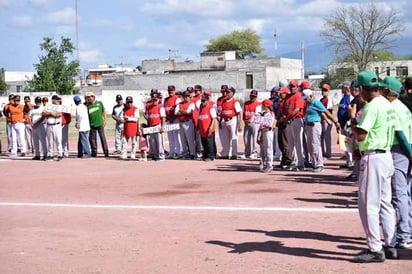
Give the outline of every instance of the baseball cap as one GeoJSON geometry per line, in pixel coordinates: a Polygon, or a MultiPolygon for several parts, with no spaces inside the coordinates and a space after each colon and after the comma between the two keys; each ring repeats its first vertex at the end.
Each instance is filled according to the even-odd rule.
{"type": "Polygon", "coordinates": [[[133,98],[131,96],[127,96],[126,99],[126,103],[133,103],[133,98]]]}
{"type": "Polygon", "coordinates": [[[228,86],[224,84],[225,85],[221,85],[221,91],[227,90],[228,88],[228,86]]]}
{"type": "Polygon", "coordinates": [[[155,92],[153,88],[150,95],[151,98],[159,98],[159,94],[156,89],[155,92]]]}
{"type": "Polygon", "coordinates": [[[48,102],[48,97],[43,97],[42,100],[44,102],[48,102]]]}
{"type": "Polygon", "coordinates": [[[258,95],[258,91],[254,90],[253,89],[250,93],[250,97],[251,96],[257,97],[258,95]]]}
{"type": "Polygon", "coordinates": [[[292,80],[289,82],[289,86],[291,86],[298,87],[299,85],[297,80],[292,80]]]}
{"type": "Polygon", "coordinates": [[[191,92],[192,91],[187,90],[183,92],[182,96],[185,97],[189,97],[191,92]]]}
{"type": "Polygon", "coordinates": [[[55,94],[55,95],[52,96],[52,100],[58,100],[61,98],[59,96],[55,94]]]}
{"type": "Polygon", "coordinates": [[[303,80],[300,85],[300,86],[303,90],[306,89],[310,89],[311,85],[308,81],[304,80],[303,80]]]}
{"type": "Polygon", "coordinates": [[[195,91],[202,91],[202,86],[200,85],[195,85],[194,88],[195,91]]]}
{"type": "Polygon", "coordinates": [[[271,91],[272,92],[279,92],[280,89],[281,88],[276,86],[272,88],[271,91]]]}
{"type": "Polygon", "coordinates": [[[266,99],[262,101],[262,105],[268,107],[269,107],[273,106],[273,102],[270,100],[268,99],[266,99]]]}
{"type": "Polygon", "coordinates": [[[212,94],[210,90],[205,90],[203,93],[203,94],[208,96],[212,96],[212,94]]]}
{"type": "Polygon", "coordinates": [[[400,81],[393,77],[389,76],[388,76],[383,79],[383,80],[379,82],[379,86],[382,87],[389,89],[391,91],[399,94],[401,92],[402,84],[400,81]]]}
{"type": "Polygon", "coordinates": [[[24,101],[30,101],[30,97],[28,96],[24,96],[24,101]]]}
{"type": "Polygon", "coordinates": [[[187,86],[186,91],[193,92],[194,92],[194,91],[193,87],[188,87],[187,86]]]}
{"type": "Polygon", "coordinates": [[[289,89],[286,87],[282,87],[279,89],[279,93],[288,94],[290,93],[289,89]]]}
{"type": "Polygon", "coordinates": [[[301,92],[306,96],[310,96],[313,95],[313,91],[310,89],[305,89],[301,92]]]}
{"type": "Polygon", "coordinates": [[[75,103],[81,102],[81,98],[77,95],[76,96],[75,95],[73,99],[75,103]]]}
{"type": "Polygon", "coordinates": [[[36,96],[38,97],[35,97],[34,102],[37,103],[41,103],[42,99],[40,96],[36,96]]]}
{"type": "Polygon", "coordinates": [[[170,91],[174,91],[175,90],[175,86],[173,85],[168,85],[167,90],[170,91]]]}
{"type": "Polygon", "coordinates": [[[158,90],[156,89],[151,89],[150,94],[158,93],[158,90]]]}
{"type": "Polygon", "coordinates": [[[10,94],[8,98],[9,98],[9,100],[15,99],[14,98],[15,95],[14,94],[10,94]]]}
{"type": "Polygon", "coordinates": [[[287,87],[288,85],[288,81],[285,79],[283,79],[279,81],[279,87],[287,87]]]}
{"type": "Polygon", "coordinates": [[[330,89],[330,85],[328,84],[323,84],[321,88],[329,91],[330,89]]]}
{"type": "MultiPolygon", "coordinates": [[[[366,86],[373,87],[377,87],[379,83],[377,75],[374,72],[370,71],[360,71],[357,77],[357,81],[360,86],[366,86]]],[[[349,84],[350,86],[350,83],[349,84]]]]}
{"type": "Polygon", "coordinates": [[[351,82],[349,81],[345,81],[341,83],[341,87],[346,86],[351,86],[351,82]]]}
{"type": "Polygon", "coordinates": [[[15,95],[14,98],[15,101],[19,101],[20,99],[20,95],[15,95]]]}
{"type": "Polygon", "coordinates": [[[91,96],[95,97],[95,96],[94,92],[89,91],[89,92],[86,93],[86,97],[91,97],[91,96]]]}
{"type": "Polygon", "coordinates": [[[118,94],[117,96],[116,94],[116,101],[123,100],[122,95],[118,94]]]}

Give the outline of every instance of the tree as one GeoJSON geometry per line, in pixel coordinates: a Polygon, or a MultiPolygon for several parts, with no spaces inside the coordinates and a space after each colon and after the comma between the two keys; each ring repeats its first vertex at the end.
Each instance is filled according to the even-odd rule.
{"type": "Polygon", "coordinates": [[[352,55],[353,59],[356,64],[358,71],[365,70],[368,63],[373,60],[373,52],[376,50],[387,50],[391,48],[396,40],[395,36],[400,35],[404,28],[401,22],[400,12],[392,8],[388,11],[378,9],[374,3],[365,5],[344,7],[338,8],[332,16],[326,17],[321,31],[321,35],[329,47],[333,48],[337,58],[352,55]]]}
{"type": "Polygon", "coordinates": [[[237,58],[243,59],[246,57],[256,57],[256,55],[261,53],[263,50],[260,45],[261,37],[252,30],[250,29],[240,30],[236,30],[228,34],[223,35],[218,37],[214,39],[210,39],[208,45],[206,45],[206,52],[227,51],[236,51],[237,58]]]}
{"type": "Polygon", "coordinates": [[[61,37],[61,42],[59,46],[54,42],[52,38],[45,37],[40,45],[40,49],[44,54],[39,57],[40,61],[39,63],[34,65],[36,71],[33,80],[29,81],[29,90],[36,91],[55,91],[59,94],[70,94],[74,93],[75,79],[79,72],[79,65],[76,60],[68,61],[68,56],[73,54],[74,49],[74,45],[71,43],[70,38],[61,37]]]}

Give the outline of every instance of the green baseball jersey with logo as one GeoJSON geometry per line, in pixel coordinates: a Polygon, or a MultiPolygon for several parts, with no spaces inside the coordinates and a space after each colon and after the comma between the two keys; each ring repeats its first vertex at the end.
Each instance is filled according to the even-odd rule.
{"type": "Polygon", "coordinates": [[[88,104],[87,107],[89,115],[90,126],[95,128],[98,127],[103,126],[103,113],[105,110],[105,109],[102,102],[98,101],[96,101],[91,104],[88,104]]]}
{"type": "MultiPolygon", "coordinates": [[[[397,119],[400,125],[400,130],[402,130],[409,143],[412,143],[412,114],[409,110],[400,100],[397,99],[391,102],[391,103],[394,110],[396,111],[397,119]]],[[[394,140],[393,145],[398,145],[399,143],[396,137],[394,140]]]]}
{"type": "Polygon", "coordinates": [[[391,104],[387,99],[382,96],[380,96],[373,99],[367,104],[365,105],[361,120],[357,127],[366,131],[367,133],[365,140],[359,142],[359,147],[360,151],[377,150],[390,150],[393,144],[395,128],[397,128],[396,113],[391,104]]]}

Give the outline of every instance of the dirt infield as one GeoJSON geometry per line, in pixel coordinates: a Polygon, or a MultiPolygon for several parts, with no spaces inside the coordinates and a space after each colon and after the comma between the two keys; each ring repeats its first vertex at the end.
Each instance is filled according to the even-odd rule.
{"type": "MultiPolygon", "coordinates": [[[[343,180],[349,172],[338,168],[342,154],[336,153],[332,160],[326,160],[326,168],[323,173],[275,171],[269,174],[259,173],[257,160],[217,160],[212,162],[173,160],[158,162],[121,161],[116,158],[79,159],[72,157],[61,162],[30,161],[31,156],[12,160],[5,155],[0,157],[1,180],[0,197],[0,273],[378,273],[408,273],[411,269],[412,250],[400,250],[401,260],[388,260],[383,263],[363,265],[349,262],[352,257],[366,247],[364,236],[357,211],[357,184],[343,180]]],[[[113,148],[113,139],[108,144],[113,148]]]]}

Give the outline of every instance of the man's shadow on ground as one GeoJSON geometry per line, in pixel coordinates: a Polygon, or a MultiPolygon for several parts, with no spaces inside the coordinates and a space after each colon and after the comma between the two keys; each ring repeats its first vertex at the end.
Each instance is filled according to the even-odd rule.
{"type": "Polygon", "coordinates": [[[271,237],[284,238],[307,239],[323,241],[327,241],[338,244],[337,247],[343,250],[349,250],[349,252],[341,252],[304,247],[292,247],[286,246],[284,242],[278,241],[252,242],[237,243],[213,240],[205,243],[218,245],[232,249],[227,253],[238,253],[238,254],[257,251],[260,252],[271,252],[302,257],[314,258],[332,260],[348,261],[363,249],[360,245],[364,245],[366,239],[358,237],[337,236],[319,232],[297,231],[280,230],[278,231],[270,231],[247,229],[240,229],[236,231],[255,233],[261,233],[271,237]]]}

